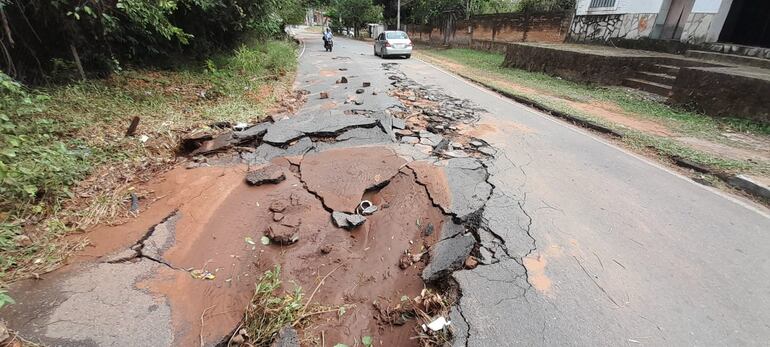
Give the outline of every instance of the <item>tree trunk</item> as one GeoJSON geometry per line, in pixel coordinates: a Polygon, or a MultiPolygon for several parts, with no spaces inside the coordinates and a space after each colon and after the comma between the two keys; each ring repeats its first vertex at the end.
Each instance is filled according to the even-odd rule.
{"type": "Polygon", "coordinates": [[[86,78],[84,70],[78,53],[76,47],[72,44],[70,44],[71,53],[72,53],[75,63],[77,67],[82,80],[86,80],[86,78]]]}

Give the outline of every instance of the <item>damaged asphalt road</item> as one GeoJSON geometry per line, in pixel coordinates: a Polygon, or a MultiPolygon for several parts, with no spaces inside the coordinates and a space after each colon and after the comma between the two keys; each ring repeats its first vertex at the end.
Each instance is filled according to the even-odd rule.
{"type": "Polygon", "coordinates": [[[173,170],[152,186],[159,199],[135,221],[91,232],[94,245],[65,268],[36,281],[17,282],[10,290],[19,303],[1,311],[0,316],[29,339],[57,346],[106,345],[180,346],[225,344],[240,320],[259,274],[281,263],[283,277],[310,291],[319,286],[314,302],[347,309],[300,332],[304,337],[351,345],[361,336],[370,335],[383,346],[417,345],[414,322],[397,326],[375,321],[379,309],[418,295],[426,285],[440,289],[453,304],[446,314],[452,322],[453,346],[531,345],[712,345],[758,345],[770,339],[770,303],[762,293],[770,292],[769,269],[770,217],[763,211],[697,185],[575,129],[479,89],[418,60],[383,60],[372,56],[369,44],[339,38],[334,53],[323,52],[315,35],[307,35],[307,50],[301,58],[296,87],[307,91],[307,102],[296,115],[278,115],[244,130],[194,138],[185,144],[194,160],[185,167],[173,170]],[[358,209],[361,200],[371,201],[379,210],[364,217],[358,209]],[[263,234],[273,241],[267,246],[259,242],[263,234]],[[322,287],[317,282],[326,274],[332,274],[322,287]]]}

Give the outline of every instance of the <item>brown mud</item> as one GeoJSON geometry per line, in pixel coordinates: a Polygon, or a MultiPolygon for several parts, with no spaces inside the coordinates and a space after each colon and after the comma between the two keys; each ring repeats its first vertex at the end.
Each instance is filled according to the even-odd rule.
{"type": "Polygon", "coordinates": [[[75,258],[76,262],[91,261],[130,247],[140,239],[156,224],[175,211],[180,216],[174,227],[174,243],[162,253],[162,260],[167,264],[137,283],[137,287],[164,299],[170,304],[173,323],[174,345],[181,346],[218,343],[238,325],[260,275],[280,264],[284,290],[293,290],[295,284],[302,288],[307,297],[318,287],[311,303],[332,307],[347,307],[343,315],[334,312],[315,316],[300,333],[305,345],[345,343],[352,346],[364,336],[372,336],[378,344],[393,346],[417,346],[418,340],[413,340],[415,323],[394,326],[377,322],[374,302],[393,307],[405,296],[413,299],[425,287],[420,276],[426,259],[404,269],[399,268],[399,261],[403,253],[421,254],[437,239],[437,233],[425,237],[422,230],[429,224],[439,231],[444,217],[428,196],[425,187],[417,183],[411,170],[403,168],[405,161],[386,148],[367,147],[333,150],[303,157],[280,158],[272,161],[286,173],[286,180],[278,184],[252,187],[244,183],[247,166],[178,168],[167,173],[157,182],[145,188],[159,198],[136,218],[122,225],[98,227],[86,235],[93,245],[75,258]],[[361,226],[351,231],[335,227],[320,200],[320,196],[353,210],[363,197],[380,208],[361,226]],[[274,218],[271,208],[282,204],[283,221],[294,220],[299,226],[299,240],[291,246],[261,245],[260,239],[274,218]],[[192,278],[190,270],[210,271],[215,277],[210,280],[192,278]],[[306,190],[297,165],[310,186],[319,190],[319,197],[306,190]],[[318,281],[333,270],[321,286],[318,281]]]}

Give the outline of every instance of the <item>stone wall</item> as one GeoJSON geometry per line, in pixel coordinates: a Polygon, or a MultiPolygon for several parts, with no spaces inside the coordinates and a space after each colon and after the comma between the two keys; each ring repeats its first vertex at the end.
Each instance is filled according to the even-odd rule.
{"type": "Polygon", "coordinates": [[[688,17],[688,19],[684,27],[684,30],[682,34],[681,41],[693,44],[700,44],[705,42],[709,33],[710,27],[715,15],[711,13],[691,13],[688,17]]]}
{"type": "Polygon", "coordinates": [[[770,73],[766,70],[747,70],[730,67],[690,67],[681,69],[673,86],[670,102],[687,107],[708,115],[744,118],[770,124],[770,104],[766,98],[770,93],[770,73]]]}
{"type": "Polygon", "coordinates": [[[649,37],[655,22],[657,14],[651,13],[644,13],[640,14],[615,14],[575,16],[570,27],[569,40],[574,42],[597,41],[605,41],[616,38],[635,39],[649,37]]]}
{"type": "Polygon", "coordinates": [[[508,14],[484,15],[475,16],[468,20],[457,20],[449,25],[445,24],[433,26],[421,25],[407,25],[407,31],[413,41],[435,44],[447,44],[452,46],[467,47],[504,52],[505,48],[504,43],[515,42],[564,42],[568,30],[571,16],[567,13],[536,13],[532,14],[518,13],[510,13],[508,14]]]}
{"type": "MultiPolygon", "coordinates": [[[[574,18],[571,25],[568,40],[574,42],[588,42],[609,41],[615,39],[638,39],[649,38],[652,33],[657,14],[653,13],[631,13],[625,14],[581,15],[574,18]]],[[[700,44],[706,41],[714,15],[713,13],[690,13],[684,26],[681,41],[691,44],[700,44]]]]}

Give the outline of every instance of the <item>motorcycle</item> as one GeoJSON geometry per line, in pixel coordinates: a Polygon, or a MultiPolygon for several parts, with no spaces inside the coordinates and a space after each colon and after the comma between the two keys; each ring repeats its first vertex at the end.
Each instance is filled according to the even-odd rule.
{"type": "Polygon", "coordinates": [[[327,52],[331,52],[333,47],[333,39],[329,38],[331,39],[324,39],[324,47],[326,51],[327,52]]]}

